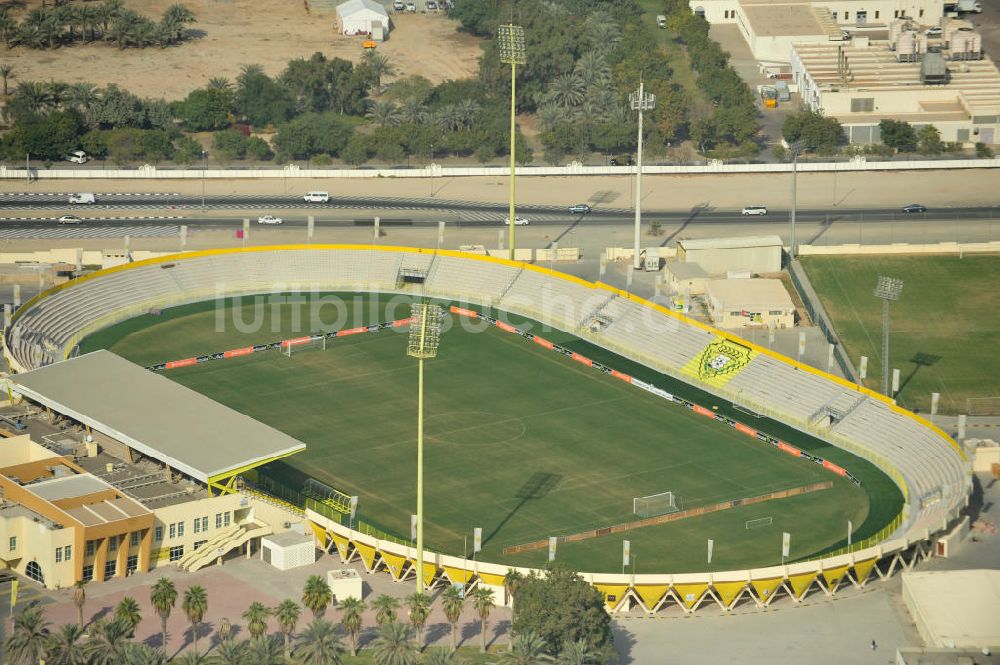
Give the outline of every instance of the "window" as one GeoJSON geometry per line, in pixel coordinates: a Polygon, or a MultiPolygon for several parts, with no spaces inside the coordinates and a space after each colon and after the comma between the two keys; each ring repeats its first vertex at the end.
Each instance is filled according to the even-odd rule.
{"type": "Polygon", "coordinates": [[[924,9],[919,9],[919,12],[918,17],[921,18],[924,16],[924,9]]]}
{"type": "Polygon", "coordinates": [[[176,523],[171,523],[169,526],[169,538],[172,539],[176,537],[176,523]]]}
{"type": "Polygon", "coordinates": [[[156,526],[154,532],[154,540],[158,541],[162,541],[163,537],[163,526],[156,526]]]}
{"type": "Polygon", "coordinates": [[[194,549],[197,550],[206,543],[209,542],[206,540],[199,540],[201,541],[196,541],[194,544],[194,549]]]}
{"type": "Polygon", "coordinates": [[[17,548],[17,537],[15,536],[10,536],[9,539],[9,550],[14,552],[17,548]]]}
{"type": "Polygon", "coordinates": [[[832,17],[835,22],[838,18],[838,12],[834,11],[836,12],[832,12],[832,17]]]}
{"type": "Polygon", "coordinates": [[[140,532],[132,532],[130,536],[130,543],[131,547],[135,547],[139,546],[140,540],[140,532]]]}
{"type": "Polygon", "coordinates": [[[94,569],[93,565],[84,565],[82,571],[82,581],[92,581],[94,569]]]}
{"type": "Polygon", "coordinates": [[[874,16],[875,19],[879,19],[880,17],[880,11],[875,9],[874,16]]]}
{"type": "Polygon", "coordinates": [[[104,568],[104,578],[109,579],[115,576],[116,570],[116,563],[117,563],[115,559],[111,559],[106,562],[104,568]]]}
{"type": "Polygon", "coordinates": [[[96,541],[92,540],[87,540],[85,548],[85,555],[89,557],[94,556],[96,549],[96,541]]]}
{"type": "Polygon", "coordinates": [[[742,316],[743,312],[739,311],[732,311],[731,313],[730,311],[730,316],[742,316]]]}
{"type": "Polygon", "coordinates": [[[222,528],[222,513],[217,513],[215,517],[215,522],[216,522],[215,526],[218,530],[218,528],[222,528]]]}
{"type": "Polygon", "coordinates": [[[957,141],[961,143],[968,142],[969,140],[969,129],[958,129],[957,132],[957,141]]]}
{"type": "Polygon", "coordinates": [[[64,560],[69,562],[72,558],[72,546],[67,544],[64,548],[64,560]]]}
{"type": "Polygon", "coordinates": [[[195,518],[194,523],[194,533],[207,532],[208,528],[208,516],[199,518],[195,518]]]}
{"type": "Polygon", "coordinates": [[[844,20],[847,21],[849,20],[850,11],[845,11],[844,14],[844,20]]]}
{"type": "Polygon", "coordinates": [[[25,574],[30,578],[44,585],[44,576],[41,568],[36,561],[32,561],[27,564],[25,574]]]}
{"type": "Polygon", "coordinates": [[[201,518],[201,528],[202,532],[207,532],[209,527],[208,517],[206,516],[205,516],[201,518]]]}
{"type": "Polygon", "coordinates": [[[138,566],[138,555],[131,555],[127,557],[126,568],[126,575],[130,575],[136,571],[138,566]]]}
{"type": "Polygon", "coordinates": [[[63,552],[62,547],[59,547],[55,548],[55,562],[58,563],[62,562],[62,558],[63,552]]]}
{"type": "Polygon", "coordinates": [[[778,316],[783,314],[784,312],[781,310],[771,310],[770,312],[769,310],[769,315],[774,316],[778,316]]]}
{"type": "Polygon", "coordinates": [[[170,547],[169,552],[169,561],[173,562],[178,560],[183,557],[184,553],[184,549],[183,545],[179,545],[170,547]]]}
{"type": "Polygon", "coordinates": [[[874,98],[851,98],[851,112],[872,112],[874,109],[874,98]]]}
{"type": "Polygon", "coordinates": [[[177,523],[177,533],[178,537],[183,537],[184,535],[185,524],[183,521],[177,523]]]}
{"type": "Polygon", "coordinates": [[[110,553],[118,549],[118,547],[121,541],[121,536],[115,535],[109,537],[108,542],[108,549],[110,553]]]}
{"type": "Polygon", "coordinates": [[[229,512],[227,512],[223,514],[224,519],[223,520],[223,526],[226,527],[230,526],[230,518],[231,516],[229,512]]]}

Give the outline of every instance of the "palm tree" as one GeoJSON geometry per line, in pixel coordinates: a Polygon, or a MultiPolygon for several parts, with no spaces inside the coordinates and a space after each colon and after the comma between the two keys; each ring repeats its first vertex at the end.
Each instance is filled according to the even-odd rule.
{"type": "Polygon", "coordinates": [[[373,661],[376,665],[415,665],[419,651],[418,647],[412,640],[412,634],[409,628],[402,624],[393,621],[382,625],[379,629],[379,636],[374,640],[372,649],[373,661]]]}
{"type": "Polygon", "coordinates": [[[599,665],[601,658],[584,640],[579,640],[575,641],[567,641],[564,645],[556,661],[560,665],[599,665]]]}
{"type": "Polygon", "coordinates": [[[554,102],[565,107],[572,107],[577,106],[583,101],[585,94],[584,84],[580,77],[575,73],[567,73],[559,76],[552,80],[549,91],[549,95],[554,102]]]}
{"type": "Polygon", "coordinates": [[[63,95],[63,107],[75,108],[84,113],[97,99],[96,87],[93,84],[84,82],[70,84],[63,95]]]}
{"type": "Polygon", "coordinates": [[[442,596],[442,605],[445,616],[451,626],[452,651],[457,650],[458,623],[464,608],[465,598],[464,593],[455,586],[449,586],[444,592],[442,596]]]}
{"type": "Polygon", "coordinates": [[[141,22],[142,17],[130,10],[121,10],[113,20],[108,35],[116,42],[119,49],[124,49],[127,44],[133,40],[141,22]]]}
{"type": "Polygon", "coordinates": [[[196,18],[192,11],[182,4],[173,4],[166,9],[163,15],[162,24],[170,29],[176,37],[176,41],[179,42],[183,40],[183,32],[187,25],[196,22],[196,18]]]}
{"type": "Polygon", "coordinates": [[[22,664],[27,665],[33,665],[46,656],[47,649],[50,638],[49,622],[45,621],[42,608],[37,606],[29,606],[19,614],[15,615],[13,619],[13,631],[4,644],[5,652],[12,665],[22,664]]]}
{"type": "Polygon", "coordinates": [[[283,656],[281,643],[272,636],[266,635],[259,638],[252,639],[246,652],[247,659],[246,662],[253,665],[280,665],[286,662],[283,656]]]}
{"type": "Polygon", "coordinates": [[[545,641],[538,635],[532,632],[526,632],[514,638],[510,650],[502,653],[497,665],[540,665],[553,661],[552,657],[545,653],[545,641]]]}
{"type": "Polygon", "coordinates": [[[162,652],[144,644],[134,643],[126,644],[122,654],[122,665],[167,665],[167,661],[166,657],[162,652]]]}
{"type": "Polygon", "coordinates": [[[194,647],[194,653],[198,654],[198,626],[207,611],[208,605],[207,594],[204,588],[198,585],[195,585],[185,590],[182,603],[182,608],[191,625],[194,647]]]}
{"type": "Polygon", "coordinates": [[[611,69],[606,60],[603,54],[593,51],[587,51],[583,55],[575,65],[574,72],[587,90],[591,90],[607,86],[611,78],[611,69]]]}
{"type": "Polygon", "coordinates": [[[395,104],[388,101],[375,101],[369,105],[369,108],[365,116],[381,127],[391,126],[397,124],[399,117],[395,104]]]}
{"type": "Polygon", "coordinates": [[[284,654],[287,661],[288,658],[291,638],[295,631],[300,615],[301,610],[298,605],[292,599],[285,599],[274,609],[274,613],[284,640],[284,654]]]}
{"type": "Polygon", "coordinates": [[[248,642],[244,641],[236,641],[227,638],[222,640],[217,649],[213,657],[213,663],[216,665],[244,665],[247,661],[248,642]]]}
{"type": "Polygon", "coordinates": [[[307,580],[304,586],[302,597],[302,604],[313,613],[314,619],[318,619],[322,617],[332,600],[332,592],[328,584],[318,575],[312,575],[307,580]]]}
{"type": "Polygon", "coordinates": [[[162,647],[165,654],[167,645],[167,623],[178,596],[176,589],[172,581],[164,577],[160,577],[150,590],[150,600],[151,604],[161,619],[162,647]]]}
{"type": "Polygon", "coordinates": [[[259,640],[267,633],[267,624],[270,613],[270,609],[259,601],[253,601],[247,610],[242,614],[242,618],[247,622],[247,628],[252,639],[259,640]]]}
{"type": "Polygon", "coordinates": [[[230,90],[232,87],[232,83],[227,77],[213,77],[208,82],[206,88],[214,90],[221,90],[219,91],[230,90]]]}
{"type": "Polygon", "coordinates": [[[413,124],[417,124],[421,122],[425,115],[425,106],[420,100],[414,97],[410,97],[403,101],[398,108],[398,116],[401,122],[413,124]]]}
{"type": "Polygon", "coordinates": [[[386,624],[395,622],[399,606],[399,602],[396,598],[383,594],[373,601],[371,605],[372,609],[375,610],[375,617],[376,625],[380,627],[386,624]]]}
{"type": "Polygon", "coordinates": [[[80,21],[82,38],[85,43],[96,39],[96,30],[101,21],[100,11],[98,7],[84,4],[80,9],[80,21]],[[87,32],[89,28],[90,34],[90,40],[87,39],[87,32]]]}
{"type": "Polygon", "coordinates": [[[217,630],[217,632],[219,639],[224,642],[231,639],[232,635],[232,625],[230,621],[226,616],[220,619],[217,630]]]}
{"type": "Polygon", "coordinates": [[[205,665],[209,661],[205,656],[192,651],[189,651],[170,661],[171,665],[205,665]]]}
{"type": "Polygon", "coordinates": [[[121,621],[129,626],[129,638],[134,637],[135,629],[141,621],[141,611],[138,604],[135,599],[129,596],[125,596],[117,605],[114,612],[114,618],[121,621]]]}
{"type": "Polygon", "coordinates": [[[77,609],[78,617],[78,626],[82,629],[84,625],[84,608],[86,601],[85,580],[79,580],[74,583],[74,589],[73,602],[77,609]]]}
{"type": "Polygon", "coordinates": [[[9,44],[17,33],[17,20],[11,16],[7,7],[2,7],[0,10],[0,38],[9,44]]]}
{"type": "Polygon", "coordinates": [[[382,78],[392,76],[395,72],[395,68],[389,61],[387,56],[374,50],[369,50],[364,54],[363,63],[370,71],[375,81],[376,94],[380,96],[382,78]]]}
{"type": "Polygon", "coordinates": [[[0,78],[2,78],[3,92],[3,96],[5,97],[9,94],[8,83],[9,78],[12,76],[14,69],[13,65],[9,63],[2,63],[0,66],[0,78]]]}
{"type": "Polygon", "coordinates": [[[488,619],[491,611],[495,606],[493,590],[484,586],[477,586],[472,593],[472,603],[475,610],[478,614],[480,618],[481,628],[481,652],[486,653],[488,619]]]}
{"type": "Polygon", "coordinates": [[[351,657],[357,656],[357,642],[358,636],[363,625],[363,614],[366,608],[366,603],[360,599],[355,597],[347,597],[340,602],[339,606],[342,612],[341,617],[341,623],[350,638],[351,644],[351,657]]]}
{"type": "Polygon", "coordinates": [[[461,124],[463,128],[471,128],[474,123],[475,117],[480,112],[480,106],[475,100],[469,99],[464,99],[456,105],[456,110],[459,116],[461,124]]]}
{"type": "Polygon", "coordinates": [[[410,624],[417,630],[417,646],[421,651],[423,648],[423,634],[425,625],[431,610],[431,598],[426,594],[420,592],[408,595],[405,601],[408,607],[409,619],[410,624]]]}
{"type": "Polygon", "coordinates": [[[57,633],[52,636],[47,651],[49,665],[87,665],[87,657],[83,645],[80,641],[84,634],[84,630],[81,626],[74,624],[64,624],[57,633]]]}
{"type": "Polygon", "coordinates": [[[105,0],[97,8],[97,12],[98,18],[102,26],[102,35],[107,35],[109,24],[117,17],[122,10],[123,6],[122,0],[105,0]]]}
{"type": "Polygon", "coordinates": [[[85,650],[89,658],[90,665],[119,665],[123,658],[124,651],[129,643],[130,625],[121,619],[103,619],[96,622],[90,631],[85,650]]]}
{"type": "Polygon", "coordinates": [[[321,618],[316,618],[300,634],[292,653],[295,662],[308,663],[312,665],[340,665],[344,649],[339,637],[333,624],[321,618]]]}
{"type": "Polygon", "coordinates": [[[437,647],[426,650],[420,665],[467,665],[468,661],[460,656],[454,651],[445,647],[437,647]]]}

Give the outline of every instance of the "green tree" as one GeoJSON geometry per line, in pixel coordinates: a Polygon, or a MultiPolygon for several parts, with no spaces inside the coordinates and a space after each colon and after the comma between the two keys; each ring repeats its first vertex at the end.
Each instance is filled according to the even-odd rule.
{"type": "Polygon", "coordinates": [[[533,574],[525,577],[517,591],[513,612],[513,628],[515,635],[530,632],[540,637],[544,642],[549,653],[557,653],[565,641],[583,641],[593,650],[610,654],[613,642],[609,616],[605,609],[603,596],[575,573],[560,566],[555,566],[543,577],[533,574]]]}
{"type": "Polygon", "coordinates": [[[350,640],[351,650],[351,657],[357,656],[357,640],[363,625],[363,614],[366,608],[366,603],[360,599],[353,597],[348,597],[339,602],[339,607],[341,610],[341,623],[350,640]]]}
{"type": "Polygon", "coordinates": [[[417,636],[417,648],[422,650],[424,641],[423,637],[425,625],[430,613],[432,600],[426,593],[415,593],[406,597],[405,601],[408,609],[408,616],[411,626],[416,630],[417,636]]]}
{"type": "Polygon", "coordinates": [[[245,66],[243,71],[237,78],[235,104],[240,113],[252,124],[256,126],[274,125],[285,121],[293,115],[294,103],[291,95],[287,89],[270,78],[257,66],[245,66]]]}
{"type": "Polygon", "coordinates": [[[915,151],[917,143],[917,136],[915,131],[909,123],[890,119],[882,119],[879,124],[881,139],[883,144],[900,152],[911,152],[915,151]]]}
{"type": "Polygon", "coordinates": [[[926,155],[936,155],[941,154],[944,150],[944,145],[941,139],[939,130],[933,125],[926,125],[917,130],[917,138],[919,145],[918,149],[921,154],[926,155]]]}
{"type": "Polygon", "coordinates": [[[9,92],[8,84],[9,78],[13,75],[14,69],[13,65],[9,63],[2,63],[0,66],[0,78],[2,78],[3,95],[4,97],[8,96],[9,92]]]}
{"type": "Polygon", "coordinates": [[[259,601],[253,601],[247,610],[243,612],[242,617],[246,622],[248,631],[253,640],[259,640],[264,637],[267,632],[268,624],[268,619],[271,613],[269,608],[259,601]]]}
{"type": "Polygon", "coordinates": [[[455,586],[449,586],[442,595],[442,608],[446,618],[451,627],[451,647],[453,651],[457,649],[458,623],[464,610],[465,598],[463,591],[455,586]]]}
{"type": "Polygon", "coordinates": [[[87,656],[82,640],[85,633],[83,628],[76,624],[63,624],[58,632],[51,636],[50,643],[47,650],[49,665],[87,665],[88,661],[87,656]]]}
{"type": "Polygon", "coordinates": [[[491,611],[495,606],[493,589],[481,586],[477,586],[472,592],[472,604],[480,619],[481,647],[481,652],[486,653],[488,621],[491,611]]]}
{"type": "Polygon", "coordinates": [[[557,665],[599,665],[603,662],[599,654],[592,649],[586,642],[582,640],[566,642],[556,659],[557,665]]]}
{"type": "Polygon", "coordinates": [[[333,624],[321,618],[315,618],[299,635],[292,653],[295,662],[308,663],[312,665],[340,665],[344,649],[339,637],[333,624]]]}
{"type": "Polygon", "coordinates": [[[242,159],[246,156],[247,146],[247,137],[241,132],[234,130],[224,130],[213,135],[213,152],[223,159],[228,160],[242,159]]]}
{"type": "Polygon", "coordinates": [[[173,4],[166,9],[161,20],[163,27],[169,31],[174,40],[178,42],[182,41],[183,36],[183,32],[188,25],[196,22],[196,17],[192,11],[182,4],[173,4]]]}
{"type": "Polygon", "coordinates": [[[194,585],[185,590],[182,602],[182,609],[191,626],[191,630],[194,648],[194,653],[198,654],[198,628],[208,608],[208,601],[207,594],[204,588],[199,585],[194,585]]]}
{"type": "Polygon", "coordinates": [[[264,161],[273,158],[273,153],[265,140],[257,136],[249,136],[246,142],[246,158],[257,161],[264,161]]]}
{"type": "Polygon", "coordinates": [[[281,644],[274,636],[264,635],[262,637],[250,640],[248,649],[246,650],[247,662],[256,665],[281,665],[286,662],[284,658],[281,644]]]}
{"type": "Polygon", "coordinates": [[[124,596],[117,605],[114,612],[114,618],[121,621],[129,627],[128,638],[134,637],[136,627],[141,621],[141,611],[138,604],[135,599],[129,596],[124,596]]]}
{"type": "Polygon", "coordinates": [[[334,112],[305,113],[280,126],[273,140],[278,156],[284,159],[306,159],[317,154],[338,155],[347,144],[354,130],[353,126],[356,122],[334,112]]]}
{"type": "Polygon", "coordinates": [[[130,643],[129,638],[131,628],[129,622],[119,619],[101,619],[94,623],[90,630],[85,649],[90,665],[120,665],[125,650],[130,643]]]}
{"type": "Polygon", "coordinates": [[[790,143],[802,141],[806,149],[813,152],[829,153],[836,149],[838,145],[844,142],[844,135],[842,126],[836,118],[828,117],[817,111],[803,111],[787,117],[784,122],[782,132],[786,141],[790,143]]]}
{"type": "Polygon", "coordinates": [[[416,665],[419,651],[417,645],[413,642],[411,630],[406,626],[391,620],[379,627],[378,636],[372,643],[372,657],[375,665],[416,665]]]}
{"type": "Polygon", "coordinates": [[[4,647],[6,655],[12,665],[34,665],[46,656],[51,637],[49,623],[45,620],[42,608],[38,606],[30,606],[13,617],[13,630],[4,643],[4,647]]]}
{"type": "Polygon", "coordinates": [[[332,600],[332,592],[329,586],[323,578],[318,575],[311,575],[307,580],[304,586],[301,600],[303,605],[312,612],[315,620],[319,619],[324,615],[327,608],[332,600]]]}
{"type": "Polygon", "coordinates": [[[510,650],[503,652],[498,661],[498,665],[542,665],[553,661],[553,657],[546,653],[546,641],[540,636],[530,631],[518,633],[513,639],[510,650]]]}
{"type": "Polygon", "coordinates": [[[184,135],[177,139],[174,152],[174,158],[176,162],[186,165],[192,164],[201,159],[201,155],[203,148],[199,142],[190,136],[184,135]]]}
{"type": "Polygon", "coordinates": [[[189,131],[206,131],[222,129],[230,125],[234,107],[234,95],[232,90],[207,87],[192,91],[184,100],[172,104],[172,111],[174,115],[180,122],[182,127],[189,131]]]}
{"type": "Polygon", "coordinates": [[[285,599],[275,608],[273,612],[278,622],[279,628],[283,637],[283,644],[284,654],[286,661],[290,656],[290,643],[300,617],[301,610],[297,603],[290,599],[285,599]]]}
{"type": "Polygon", "coordinates": [[[400,605],[398,599],[383,593],[372,602],[371,606],[375,613],[376,626],[380,627],[387,624],[396,622],[397,614],[400,605]]]}
{"type": "Polygon", "coordinates": [[[122,652],[122,658],[121,665],[167,665],[167,660],[165,656],[162,652],[144,644],[127,643],[122,652]]]}
{"type": "Polygon", "coordinates": [[[249,644],[245,641],[236,641],[229,637],[227,638],[222,638],[220,643],[213,656],[216,665],[245,665],[248,659],[246,654],[249,644]]]}
{"type": "Polygon", "coordinates": [[[389,61],[388,56],[373,49],[365,52],[362,62],[363,66],[368,69],[374,81],[376,95],[381,95],[381,86],[383,78],[391,76],[395,73],[395,68],[389,61]]]}

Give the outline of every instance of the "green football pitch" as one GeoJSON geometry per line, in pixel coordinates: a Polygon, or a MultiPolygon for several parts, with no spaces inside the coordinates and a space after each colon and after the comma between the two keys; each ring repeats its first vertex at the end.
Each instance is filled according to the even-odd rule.
{"type": "Polygon", "coordinates": [[[901,379],[898,403],[912,410],[929,411],[931,392],[941,393],[939,408],[944,413],[968,413],[967,398],[1000,397],[1000,387],[991,351],[1000,325],[1000,256],[883,256],[825,257],[815,256],[801,260],[856,367],[863,355],[869,357],[868,386],[881,391],[882,325],[882,302],[872,295],[880,274],[903,279],[904,286],[900,299],[891,305],[890,368],[900,369],[901,379]]]}
{"type": "MultiPolygon", "coordinates": [[[[792,560],[806,558],[845,544],[848,520],[856,526],[855,540],[875,533],[898,513],[903,499],[891,481],[873,466],[838,449],[774,423],[733,412],[729,404],[558,331],[545,332],[545,338],[742,421],[842,465],[863,481],[861,489],[811,463],[790,457],[767,444],[494,327],[472,331],[454,324],[443,333],[438,358],[426,362],[425,534],[429,548],[455,555],[471,550],[473,527],[483,528],[482,560],[540,567],[548,558],[545,549],[505,557],[503,547],[631,521],[634,497],[673,491],[683,509],[831,480],[832,489],[560,546],[556,558],[578,569],[597,572],[621,571],[622,538],[630,539],[636,573],[679,572],[756,567],[780,562],[782,531],[792,533],[792,560]],[[771,525],[747,530],[746,521],[769,517],[771,525]],[[713,563],[706,565],[706,539],[714,539],[713,563]]],[[[168,377],[306,442],[307,450],[265,470],[293,485],[310,476],[360,499],[360,515],[392,533],[407,535],[415,503],[417,361],[406,356],[406,328],[341,338],[288,357],[275,350],[168,371],[168,377]]],[[[136,318],[87,338],[81,351],[106,348],[143,365],[295,336],[291,307],[258,307],[255,325],[233,325],[233,320],[254,321],[253,305],[246,299],[240,305],[203,303],[136,318]]],[[[389,297],[346,295],[347,327],[408,316],[408,307],[387,311],[389,297]]],[[[517,326],[532,323],[510,317],[517,326]]]]}

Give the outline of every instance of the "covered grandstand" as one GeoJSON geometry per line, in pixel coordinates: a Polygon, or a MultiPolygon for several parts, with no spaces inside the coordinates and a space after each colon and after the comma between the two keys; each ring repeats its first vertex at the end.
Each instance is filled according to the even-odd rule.
{"type": "MultiPolygon", "coordinates": [[[[855,583],[862,585],[878,561],[887,560],[890,573],[901,554],[913,558],[927,549],[927,541],[952,520],[965,505],[972,484],[966,459],[952,440],[941,430],[876,393],[758,347],[625,292],[527,264],[448,251],[362,246],[286,246],[197,252],[144,261],[96,273],[41,294],[18,310],[5,338],[5,353],[12,368],[40,376],[89,357],[45,368],[68,357],[87,334],[154,309],[222,297],[298,290],[414,293],[400,276],[405,269],[425,274],[421,294],[462,301],[530,317],[726,399],[742,409],[780,421],[871,461],[898,485],[906,501],[904,511],[877,543],[858,543],[852,550],[826,559],[761,570],[694,576],[590,576],[614,610],[633,600],[652,612],[672,594],[687,611],[711,594],[720,605],[731,606],[745,591],[765,605],[774,596],[754,587],[754,580],[777,580],[772,590],[784,583],[798,600],[816,580],[824,579],[832,592],[851,568],[855,583]],[[747,351],[738,364],[718,350],[720,343],[734,343],[747,351]]],[[[368,567],[378,567],[379,560],[413,560],[412,548],[373,539],[311,513],[318,535],[335,543],[344,557],[361,555],[368,567]]],[[[489,584],[507,568],[431,555],[429,576],[476,577],[489,584]]],[[[75,410],[81,418],[101,406],[87,402],[75,410]]],[[[219,469],[200,468],[207,479],[219,469]]],[[[33,380],[18,379],[30,391],[33,380]]],[[[111,405],[116,396],[102,396],[111,405]]]]}

